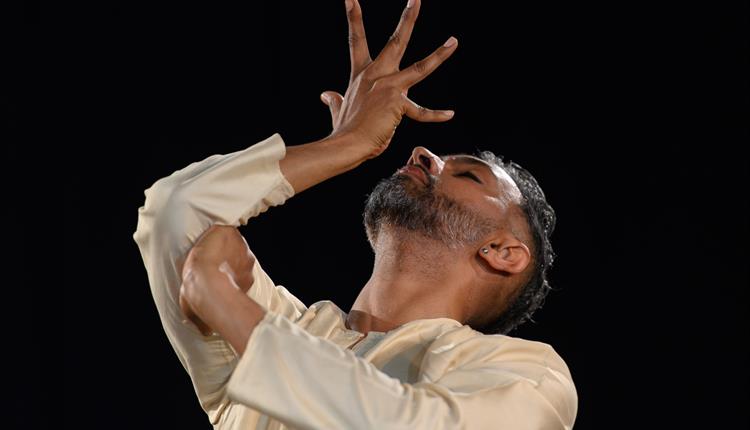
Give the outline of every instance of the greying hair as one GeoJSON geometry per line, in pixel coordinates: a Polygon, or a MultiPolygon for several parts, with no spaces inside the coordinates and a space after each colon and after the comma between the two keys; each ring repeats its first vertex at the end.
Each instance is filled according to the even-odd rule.
{"type": "Polygon", "coordinates": [[[485,334],[506,334],[527,321],[533,321],[532,316],[535,311],[541,307],[551,287],[547,278],[547,271],[551,267],[556,256],[551,245],[550,238],[556,223],[556,213],[546,200],[545,194],[532,174],[516,163],[511,161],[505,162],[502,155],[498,156],[490,151],[478,151],[476,156],[493,165],[501,167],[515,182],[523,197],[520,206],[530,228],[532,239],[532,258],[533,270],[527,283],[521,286],[515,296],[502,313],[493,321],[477,329],[485,334]]]}

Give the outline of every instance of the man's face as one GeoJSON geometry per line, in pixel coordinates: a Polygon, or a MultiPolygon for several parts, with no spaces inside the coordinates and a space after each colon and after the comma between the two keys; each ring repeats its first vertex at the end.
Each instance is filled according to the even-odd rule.
{"type": "Polygon", "coordinates": [[[475,245],[479,243],[494,231],[502,227],[511,201],[520,197],[520,193],[508,175],[501,168],[491,166],[478,158],[466,155],[448,155],[439,157],[422,147],[416,147],[406,166],[378,183],[368,197],[364,212],[364,222],[370,242],[374,244],[382,225],[402,228],[441,242],[450,249],[475,245]]]}

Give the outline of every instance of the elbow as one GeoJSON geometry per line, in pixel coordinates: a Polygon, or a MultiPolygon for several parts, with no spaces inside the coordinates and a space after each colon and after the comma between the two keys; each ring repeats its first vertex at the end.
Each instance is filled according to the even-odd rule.
{"type": "Polygon", "coordinates": [[[235,227],[215,225],[208,228],[197,241],[187,255],[183,270],[183,279],[187,279],[189,273],[199,274],[206,278],[206,273],[216,273],[223,272],[224,276],[229,275],[240,290],[246,293],[254,282],[253,269],[255,262],[255,258],[240,232],[235,227]]]}
{"type": "Polygon", "coordinates": [[[139,246],[149,241],[155,234],[163,239],[165,234],[168,235],[178,227],[181,219],[184,215],[188,200],[185,196],[184,189],[170,176],[157,181],[149,188],[144,191],[145,200],[142,206],[138,208],[138,216],[136,229],[133,234],[133,238],[139,246]]]}

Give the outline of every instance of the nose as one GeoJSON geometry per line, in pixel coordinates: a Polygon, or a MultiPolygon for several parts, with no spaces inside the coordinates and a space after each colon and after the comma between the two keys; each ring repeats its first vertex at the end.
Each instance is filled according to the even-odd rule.
{"type": "Polygon", "coordinates": [[[438,176],[443,169],[444,163],[438,156],[434,154],[424,147],[420,146],[414,147],[414,149],[408,163],[420,166],[429,172],[432,176],[438,176]]]}

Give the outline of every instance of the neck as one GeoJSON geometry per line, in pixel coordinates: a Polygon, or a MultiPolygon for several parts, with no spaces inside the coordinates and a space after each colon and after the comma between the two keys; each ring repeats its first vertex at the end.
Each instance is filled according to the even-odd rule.
{"type": "Polygon", "coordinates": [[[463,323],[467,318],[469,311],[466,306],[473,301],[466,296],[472,293],[466,274],[461,262],[467,259],[465,250],[448,250],[444,244],[409,231],[389,231],[384,229],[379,234],[375,248],[376,254],[372,276],[361,291],[350,311],[347,320],[347,327],[365,334],[371,331],[389,331],[411,320],[444,317],[451,318],[463,323]]]}

